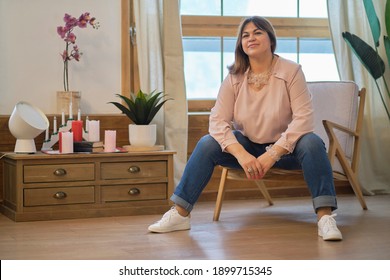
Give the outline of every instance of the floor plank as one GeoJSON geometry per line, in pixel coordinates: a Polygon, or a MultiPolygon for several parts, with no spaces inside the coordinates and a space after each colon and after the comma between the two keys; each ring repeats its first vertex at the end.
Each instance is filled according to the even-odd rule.
{"type": "Polygon", "coordinates": [[[353,260],[390,259],[390,195],[372,196],[366,198],[369,210],[362,210],[356,198],[352,195],[340,196],[336,219],[344,237],[343,242],[325,242],[317,236],[316,218],[309,198],[297,198],[275,199],[275,206],[268,207],[264,200],[246,200],[224,201],[219,222],[212,222],[214,202],[199,202],[192,213],[192,227],[190,231],[175,232],[167,234],[152,234],[147,231],[148,225],[160,218],[160,215],[152,215],[30,222],[14,222],[0,214],[0,260],[47,260],[99,260],[103,259],[120,260],[134,259],[141,260],[207,260],[261,259],[274,260],[353,260]]]}

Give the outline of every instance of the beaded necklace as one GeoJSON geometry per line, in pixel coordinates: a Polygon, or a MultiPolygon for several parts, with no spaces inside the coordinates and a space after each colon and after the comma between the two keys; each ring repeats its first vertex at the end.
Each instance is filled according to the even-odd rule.
{"type": "Polygon", "coordinates": [[[270,66],[267,71],[257,74],[253,73],[253,72],[250,68],[247,79],[248,80],[248,84],[253,84],[256,88],[260,89],[261,88],[265,85],[267,84],[272,72],[273,67],[273,63],[274,57],[272,57],[271,65],[270,66]]]}
{"type": "Polygon", "coordinates": [[[248,84],[253,84],[256,88],[260,88],[267,84],[271,74],[270,68],[268,71],[262,73],[256,74],[253,73],[252,70],[249,70],[248,77],[248,84]]]}

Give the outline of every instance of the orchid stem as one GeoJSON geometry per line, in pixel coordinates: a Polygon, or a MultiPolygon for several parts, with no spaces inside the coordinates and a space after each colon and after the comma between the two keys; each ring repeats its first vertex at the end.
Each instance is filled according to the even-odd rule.
{"type": "Polygon", "coordinates": [[[66,56],[64,62],[64,71],[63,75],[64,85],[64,89],[65,91],[69,91],[68,73],[68,61],[69,61],[68,57],[68,53],[69,43],[67,43],[66,46],[66,56]]]}

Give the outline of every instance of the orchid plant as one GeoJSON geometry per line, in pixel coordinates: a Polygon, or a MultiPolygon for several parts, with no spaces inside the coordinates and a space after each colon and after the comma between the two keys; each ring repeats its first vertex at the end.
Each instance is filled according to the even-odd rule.
{"type": "Polygon", "coordinates": [[[69,91],[69,82],[68,67],[69,61],[74,60],[79,61],[81,57],[82,53],[76,44],[76,36],[73,31],[76,27],[82,28],[86,28],[89,24],[95,29],[99,28],[99,23],[97,22],[95,17],[91,17],[90,13],[86,12],[82,14],[78,19],[66,13],[65,14],[63,19],[65,23],[65,26],[58,26],[57,31],[58,35],[65,41],[65,49],[61,55],[64,64],[63,71],[63,81],[64,91],[69,91]]]}

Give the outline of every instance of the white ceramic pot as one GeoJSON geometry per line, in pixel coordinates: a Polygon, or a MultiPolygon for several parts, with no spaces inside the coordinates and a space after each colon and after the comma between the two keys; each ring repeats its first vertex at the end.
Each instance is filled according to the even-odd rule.
{"type": "Polygon", "coordinates": [[[156,124],[142,125],[129,124],[129,139],[130,145],[134,146],[143,147],[150,147],[155,145],[156,141],[156,128],[157,130],[156,124]]]}

